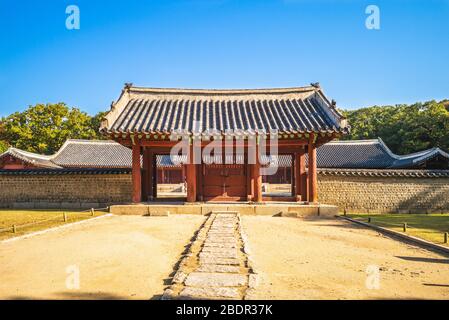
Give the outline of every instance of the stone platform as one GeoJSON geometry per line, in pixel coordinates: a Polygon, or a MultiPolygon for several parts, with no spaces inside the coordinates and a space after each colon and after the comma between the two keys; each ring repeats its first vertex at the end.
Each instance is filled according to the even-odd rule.
{"type": "Polygon", "coordinates": [[[110,213],[118,215],[137,215],[160,216],[166,216],[172,214],[190,214],[207,215],[215,211],[231,211],[236,212],[241,215],[262,215],[277,216],[300,217],[311,217],[315,216],[332,217],[338,214],[338,207],[332,205],[320,204],[306,204],[294,202],[277,202],[257,204],[245,203],[206,203],[160,202],[162,203],[153,202],[151,203],[146,203],[122,205],[114,205],[110,207],[110,213]]]}

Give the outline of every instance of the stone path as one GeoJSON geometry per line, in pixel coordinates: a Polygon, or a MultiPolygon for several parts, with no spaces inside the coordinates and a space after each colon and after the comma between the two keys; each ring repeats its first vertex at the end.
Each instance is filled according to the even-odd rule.
{"type": "Polygon", "coordinates": [[[250,289],[255,286],[256,276],[247,255],[248,249],[241,228],[240,218],[237,212],[213,212],[199,231],[188,251],[179,264],[178,269],[172,280],[172,284],[164,293],[162,299],[244,299],[250,289]]]}

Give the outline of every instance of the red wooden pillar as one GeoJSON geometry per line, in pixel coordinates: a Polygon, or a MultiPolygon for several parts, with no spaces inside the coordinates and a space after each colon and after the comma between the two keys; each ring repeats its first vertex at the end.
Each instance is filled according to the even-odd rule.
{"type": "MultiPolygon", "coordinates": [[[[294,170],[294,192],[293,196],[295,196],[298,200],[298,197],[301,197],[301,201],[305,199],[302,199],[301,188],[301,179],[300,170],[301,154],[299,153],[295,153],[294,155],[293,164],[294,164],[292,169],[294,170]]],[[[293,188],[293,184],[292,182],[292,186],[293,188]]]]}
{"type": "Polygon", "coordinates": [[[246,186],[247,194],[247,201],[253,201],[254,197],[254,180],[252,176],[252,165],[248,163],[246,163],[246,172],[247,182],[246,180],[247,188],[246,186]]]}
{"type": "Polygon", "coordinates": [[[142,189],[141,180],[141,169],[140,162],[141,148],[139,144],[134,144],[132,147],[132,183],[133,187],[132,194],[132,201],[133,203],[137,203],[141,202],[142,196],[141,187],[142,189]]]}
{"type": "Polygon", "coordinates": [[[196,192],[196,196],[198,201],[203,201],[204,197],[204,186],[203,181],[204,173],[202,164],[196,164],[196,170],[197,182],[196,180],[197,185],[196,192]]]}
{"type": "Polygon", "coordinates": [[[186,171],[187,193],[187,202],[195,202],[197,197],[196,196],[196,184],[197,180],[196,173],[196,166],[194,162],[193,143],[189,148],[188,162],[186,165],[186,171]]]}
{"type": "Polygon", "coordinates": [[[148,154],[149,156],[148,148],[144,147],[143,150],[143,159],[142,164],[143,168],[142,173],[142,200],[144,201],[148,201],[149,190],[149,184],[148,175],[150,163],[149,164],[149,159],[148,154]]]}
{"type": "Polygon", "coordinates": [[[310,136],[308,148],[308,157],[309,161],[308,166],[309,172],[308,176],[309,184],[309,196],[308,201],[313,203],[317,203],[318,201],[317,190],[317,164],[316,151],[316,147],[313,142],[314,138],[313,134],[310,135],[310,136]]]}
{"type": "Polygon", "coordinates": [[[300,182],[300,186],[299,193],[301,196],[302,201],[308,201],[308,178],[306,170],[306,163],[305,159],[306,155],[305,154],[306,152],[304,148],[301,153],[300,151],[299,158],[299,168],[300,182]]]}
{"type": "Polygon", "coordinates": [[[304,149],[299,152],[295,154],[295,195],[301,198],[301,201],[307,201],[308,197],[308,184],[306,168],[305,161],[305,151],[304,149]]]}
{"type": "Polygon", "coordinates": [[[261,165],[260,164],[259,153],[260,153],[259,149],[259,145],[258,144],[255,146],[256,150],[255,164],[252,165],[252,174],[254,189],[254,196],[253,201],[258,202],[262,202],[262,177],[260,173],[260,169],[261,165]]]}

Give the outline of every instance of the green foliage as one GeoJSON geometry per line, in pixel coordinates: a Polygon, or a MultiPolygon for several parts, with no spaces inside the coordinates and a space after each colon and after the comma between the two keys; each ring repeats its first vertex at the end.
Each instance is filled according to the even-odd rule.
{"type": "Polygon", "coordinates": [[[7,151],[8,147],[8,144],[4,141],[0,141],[0,154],[6,151],[7,151]]]}
{"type": "Polygon", "coordinates": [[[445,150],[449,150],[449,100],[438,102],[432,101],[410,105],[382,106],[376,106],[350,111],[344,111],[351,126],[351,133],[343,138],[346,140],[353,139],[373,139],[380,137],[391,148],[393,152],[400,154],[406,154],[434,147],[439,147],[445,150]]]}
{"type": "Polygon", "coordinates": [[[38,104],[30,107],[23,112],[17,112],[1,120],[0,125],[0,140],[6,141],[11,145],[17,148],[32,152],[43,154],[54,154],[66,140],[70,138],[75,139],[90,139],[101,138],[98,131],[100,115],[92,117],[76,108],[69,108],[63,103],[56,104],[38,104]]]}

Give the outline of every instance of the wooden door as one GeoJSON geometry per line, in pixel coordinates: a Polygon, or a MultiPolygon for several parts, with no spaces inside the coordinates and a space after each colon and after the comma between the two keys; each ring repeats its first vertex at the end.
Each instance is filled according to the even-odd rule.
{"type": "Polygon", "coordinates": [[[247,196],[247,191],[246,166],[242,164],[203,164],[203,168],[202,172],[203,176],[203,199],[207,201],[235,201],[246,200],[247,196]]]}

